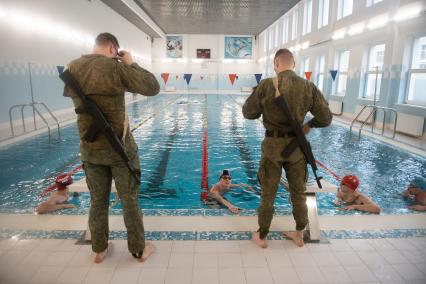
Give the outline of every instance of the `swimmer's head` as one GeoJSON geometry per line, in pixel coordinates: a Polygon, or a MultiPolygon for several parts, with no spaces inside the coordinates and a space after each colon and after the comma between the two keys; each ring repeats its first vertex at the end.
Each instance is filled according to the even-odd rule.
{"type": "Polygon", "coordinates": [[[67,174],[62,174],[56,178],[55,182],[58,190],[65,190],[67,186],[73,183],[73,180],[71,176],[67,174]]]}
{"type": "Polygon", "coordinates": [[[219,180],[222,181],[222,180],[224,181],[228,181],[230,182],[232,178],[228,170],[223,170],[222,174],[220,176],[219,180]]]}
{"type": "Polygon", "coordinates": [[[426,178],[422,177],[415,177],[410,183],[409,187],[423,189],[421,190],[426,190],[426,178]]]}
{"type": "Polygon", "coordinates": [[[357,190],[357,189],[359,185],[359,180],[357,176],[353,175],[348,175],[344,177],[343,177],[341,181],[341,185],[346,187],[354,191],[357,190]]]}

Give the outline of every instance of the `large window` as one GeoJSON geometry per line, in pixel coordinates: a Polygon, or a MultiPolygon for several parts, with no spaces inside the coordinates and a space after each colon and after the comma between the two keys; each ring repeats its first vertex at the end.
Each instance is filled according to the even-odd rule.
{"type": "Polygon", "coordinates": [[[266,31],[263,35],[263,50],[266,54],[267,48],[267,35],[266,31]]]}
{"type": "Polygon", "coordinates": [[[270,51],[273,47],[274,36],[274,32],[273,28],[269,28],[268,32],[269,40],[269,49],[270,51]]]}
{"type": "Polygon", "coordinates": [[[426,106],[426,42],[426,36],[425,36],[415,39],[413,47],[410,68],[408,74],[408,90],[406,99],[406,103],[417,105],[426,106]]]}
{"type": "Polygon", "coordinates": [[[293,13],[292,22],[292,32],[291,39],[293,40],[297,38],[298,28],[298,9],[295,9],[293,13]]]}
{"type": "Polygon", "coordinates": [[[380,95],[380,91],[381,81],[383,73],[383,63],[385,51],[385,44],[376,45],[371,47],[369,52],[368,59],[368,66],[366,74],[365,92],[363,97],[369,99],[378,100],[380,95]]]}
{"type": "Polygon", "coordinates": [[[352,14],[353,6],[353,0],[338,0],[337,21],[338,20],[352,14]]]}
{"type": "Polygon", "coordinates": [[[366,4],[368,8],[369,7],[373,5],[382,1],[384,0],[367,0],[366,4]]]}
{"type": "Polygon", "coordinates": [[[316,66],[317,78],[316,82],[318,89],[324,92],[324,85],[325,67],[325,56],[321,56],[317,58],[316,66]]]}
{"type": "Polygon", "coordinates": [[[288,17],[284,17],[283,20],[283,24],[282,39],[282,43],[284,44],[288,42],[288,31],[289,21],[288,17]]]}
{"type": "Polygon", "coordinates": [[[328,25],[329,11],[329,0],[319,0],[319,4],[318,23],[318,29],[320,28],[328,25]]]}
{"type": "Polygon", "coordinates": [[[337,61],[337,68],[338,72],[336,80],[337,80],[337,84],[336,95],[344,96],[346,92],[348,73],[349,60],[350,52],[348,51],[342,51],[341,53],[340,51],[337,61]]]}
{"type": "Polygon", "coordinates": [[[274,47],[278,47],[279,43],[279,28],[278,24],[276,24],[275,29],[275,42],[274,47]]]}
{"type": "Polygon", "coordinates": [[[304,4],[304,8],[303,25],[303,35],[304,35],[311,32],[312,20],[312,0],[306,0],[304,4]]]}

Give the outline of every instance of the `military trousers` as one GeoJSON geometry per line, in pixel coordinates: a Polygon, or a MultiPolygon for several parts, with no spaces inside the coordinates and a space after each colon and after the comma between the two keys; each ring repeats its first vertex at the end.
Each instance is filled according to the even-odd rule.
{"type": "Polygon", "coordinates": [[[304,156],[299,146],[296,150],[287,157],[282,157],[281,153],[286,146],[295,138],[281,138],[265,137],[262,143],[262,148],[260,165],[258,173],[258,177],[261,187],[261,202],[258,211],[258,221],[260,238],[265,238],[269,231],[274,212],[274,204],[281,175],[284,168],[289,186],[290,199],[292,204],[293,216],[296,223],[296,230],[303,230],[308,223],[308,212],[305,193],[306,189],[307,173],[307,164],[304,156]]]}
{"type": "MultiPolygon", "coordinates": [[[[96,253],[104,251],[108,245],[109,230],[108,221],[108,212],[112,180],[114,179],[115,184],[121,203],[123,211],[124,221],[127,230],[128,246],[129,253],[136,253],[143,252],[145,245],[145,241],[143,221],[138,199],[139,185],[117,153],[111,150],[82,150],[82,157],[87,183],[90,193],[91,199],[91,203],[89,219],[89,227],[91,231],[92,241],[92,250],[96,253]]],[[[140,169],[139,159],[136,146],[136,150],[126,151],[129,157],[131,163],[135,169],[140,169]]]]}

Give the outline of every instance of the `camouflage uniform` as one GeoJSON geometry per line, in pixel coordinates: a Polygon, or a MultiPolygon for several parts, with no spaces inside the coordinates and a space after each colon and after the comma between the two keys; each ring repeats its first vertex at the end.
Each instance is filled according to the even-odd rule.
{"type": "MultiPolygon", "coordinates": [[[[261,187],[261,202],[258,212],[259,233],[262,240],[268,234],[274,211],[274,203],[283,167],[289,184],[290,197],[293,209],[293,215],[296,222],[296,230],[303,230],[308,223],[306,199],[305,195],[307,175],[307,163],[299,146],[289,157],[282,157],[281,152],[295,137],[288,117],[280,107],[274,102],[276,90],[271,77],[261,81],[257,87],[246,101],[243,107],[243,116],[248,119],[256,119],[263,115],[263,124],[268,132],[276,133],[275,137],[265,137],[262,143],[262,151],[258,177],[261,187]]],[[[325,127],[331,123],[332,117],[328,104],[321,93],[314,84],[297,76],[293,71],[287,70],[278,74],[278,84],[280,93],[285,95],[290,109],[295,119],[302,124],[308,111],[315,117],[307,123],[311,127],[325,127]]]]}
{"type": "MultiPolygon", "coordinates": [[[[144,231],[141,212],[139,207],[138,198],[139,185],[119,155],[115,152],[102,132],[94,142],[90,143],[80,139],[80,150],[87,182],[91,197],[91,205],[89,219],[89,225],[92,235],[92,250],[97,253],[104,251],[107,247],[109,230],[108,225],[108,210],[112,179],[114,179],[116,187],[123,209],[124,219],[128,234],[128,248],[131,253],[137,253],[142,252],[145,246],[144,231]]],[[[125,100],[124,95],[125,91],[151,96],[156,95],[159,90],[159,85],[153,74],[142,68],[135,63],[128,65],[111,58],[101,55],[92,54],[83,56],[71,62],[68,67],[70,71],[79,83],[84,93],[95,102],[102,111],[118,136],[123,137],[124,130],[126,130],[123,140],[124,148],[135,170],[140,168],[138,154],[138,148],[128,126],[125,126],[125,100]]],[[[92,117],[86,113],[79,113],[78,109],[82,109],[81,100],[65,85],[64,96],[71,97],[78,114],[77,123],[81,139],[92,123],[92,117]]]]}

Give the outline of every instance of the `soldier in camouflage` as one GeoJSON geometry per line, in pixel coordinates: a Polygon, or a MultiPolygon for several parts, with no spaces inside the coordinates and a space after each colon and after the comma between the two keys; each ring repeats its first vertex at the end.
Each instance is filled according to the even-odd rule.
{"type": "Polygon", "coordinates": [[[248,119],[256,119],[263,115],[263,123],[266,130],[265,137],[262,143],[262,151],[258,176],[261,187],[261,203],[258,209],[258,221],[259,227],[258,231],[253,233],[252,239],[261,247],[267,247],[266,239],[274,213],[274,203],[283,167],[289,184],[290,197],[293,210],[293,214],[296,224],[296,232],[283,232],[285,236],[290,237],[296,245],[303,246],[303,231],[308,223],[306,199],[305,195],[307,176],[307,163],[303,154],[299,147],[288,156],[282,157],[281,153],[286,146],[296,138],[288,116],[274,101],[276,96],[285,95],[287,101],[294,118],[301,124],[304,122],[305,116],[309,112],[313,115],[312,119],[303,125],[303,130],[306,135],[312,127],[326,127],[331,123],[332,117],[328,104],[321,93],[314,84],[296,75],[293,70],[295,65],[293,54],[288,49],[281,49],[276,52],[274,60],[274,67],[277,77],[262,80],[246,101],[243,107],[243,116],[248,119]]]}
{"type": "MultiPolygon", "coordinates": [[[[64,96],[72,98],[78,116],[77,121],[80,137],[80,151],[87,182],[91,197],[91,203],[89,219],[89,226],[92,236],[92,250],[96,255],[94,261],[99,264],[107,254],[111,245],[108,241],[109,230],[108,225],[108,210],[112,179],[114,179],[117,191],[120,198],[123,210],[124,220],[128,235],[128,250],[136,257],[143,261],[155,250],[151,244],[145,244],[144,229],[141,212],[138,200],[139,184],[132,175],[124,162],[114,150],[102,132],[93,142],[87,142],[82,139],[92,123],[92,117],[87,113],[82,112],[82,102],[76,94],[66,85],[64,91],[64,96]]],[[[100,33],[96,39],[93,54],[85,55],[69,63],[68,68],[79,84],[86,95],[96,103],[118,136],[122,138],[125,151],[135,169],[140,169],[138,154],[138,148],[129,128],[125,111],[125,92],[138,93],[147,96],[155,96],[159,91],[159,85],[153,74],[134,63],[131,54],[126,51],[118,52],[119,44],[115,36],[108,33],[100,33]]]]}

